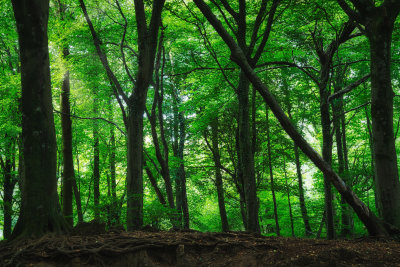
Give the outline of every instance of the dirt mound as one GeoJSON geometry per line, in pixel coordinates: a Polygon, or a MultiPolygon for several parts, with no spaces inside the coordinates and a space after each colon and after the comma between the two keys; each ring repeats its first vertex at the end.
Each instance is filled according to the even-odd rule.
{"type": "Polygon", "coordinates": [[[44,236],[40,239],[20,241],[14,244],[5,242],[0,243],[0,258],[1,266],[116,266],[242,266],[400,266],[400,243],[394,241],[369,239],[328,241],[324,240],[288,238],[265,237],[244,233],[231,232],[227,233],[206,233],[177,231],[163,232],[137,231],[135,232],[113,232],[95,235],[44,236]]]}

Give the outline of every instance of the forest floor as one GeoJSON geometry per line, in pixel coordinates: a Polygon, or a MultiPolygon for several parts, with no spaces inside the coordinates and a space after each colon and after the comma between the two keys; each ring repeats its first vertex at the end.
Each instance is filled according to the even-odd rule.
{"type": "Polygon", "coordinates": [[[41,267],[58,266],[187,266],[195,267],[200,266],[400,266],[400,245],[398,241],[367,238],[351,240],[341,240],[329,241],[325,240],[276,237],[264,237],[241,232],[217,233],[202,233],[194,231],[154,231],[150,229],[142,231],[128,232],[116,230],[104,233],[96,233],[95,228],[88,227],[64,236],[47,235],[39,239],[31,240],[26,240],[10,243],[4,241],[0,242],[0,266],[37,266],[41,267]]]}

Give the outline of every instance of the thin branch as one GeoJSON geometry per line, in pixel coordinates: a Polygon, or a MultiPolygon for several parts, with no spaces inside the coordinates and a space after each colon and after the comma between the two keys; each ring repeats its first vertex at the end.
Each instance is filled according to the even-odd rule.
{"type": "Polygon", "coordinates": [[[329,102],[351,91],[363,83],[370,78],[371,74],[368,74],[362,77],[362,78],[347,86],[343,89],[335,93],[328,97],[328,102],[329,102]]]}
{"type": "Polygon", "coordinates": [[[118,0],[115,0],[117,7],[118,10],[124,21],[123,27],[124,29],[120,44],[120,50],[124,67],[127,74],[129,78],[132,82],[134,85],[136,82],[134,78],[133,78],[129,69],[127,65],[124,49],[124,44],[127,31],[128,22],[122,10],[118,0]]]}
{"type": "Polygon", "coordinates": [[[119,127],[117,123],[114,122],[104,118],[100,117],[83,117],[75,115],[64,113],[53,108],[53,111],[59,114],[65,115],[79,119],[86,120],[101,120],[113,125],[124,135],[127,136],[127,134],[124,130],[119,127]]]}

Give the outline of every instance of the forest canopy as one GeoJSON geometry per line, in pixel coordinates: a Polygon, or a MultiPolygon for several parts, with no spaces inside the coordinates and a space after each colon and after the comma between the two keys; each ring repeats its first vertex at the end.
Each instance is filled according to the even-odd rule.
{"type": "Polygon", "coordinates": [[[0,221],[3,239],[41,235],[48,232],[69,232],[73,226],[92,221],[101,222],[109,229],[116,227],[133,230],[149,227],[156,229],[192,229],[207,232],[247,231],[266,235],[329,238],[362,236],[367,234],[388,236],[400,233],[400,187],[397,162],[400,121],[400,36],[400,1],[343,0],[331,1],[309,0],[254,0],[248,1],[204,0],[49,0],[0,0],[0,167],[1,204],[0,221]]]}

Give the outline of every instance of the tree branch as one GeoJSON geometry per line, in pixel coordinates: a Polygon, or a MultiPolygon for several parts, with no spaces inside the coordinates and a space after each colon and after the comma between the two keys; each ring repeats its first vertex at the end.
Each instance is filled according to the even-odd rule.
{"type": "Polygon", "coordinates": [[[362,77],[362,78],[347,86],[343,89],[335,93],[328,97],[328,102],[329,102],[337,98],[338,98],[344,94],[345,94],[351,91],[370,78],[371,74],[368,74],[362,77]]]}

